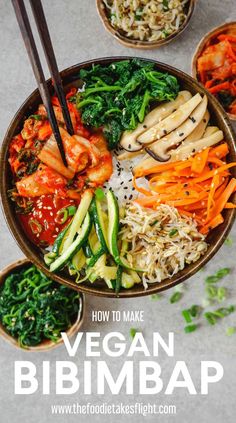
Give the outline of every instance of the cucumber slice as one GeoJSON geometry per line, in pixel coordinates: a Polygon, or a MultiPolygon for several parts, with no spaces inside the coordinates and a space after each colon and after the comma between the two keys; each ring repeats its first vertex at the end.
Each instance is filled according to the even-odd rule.
{"type": "Polygon", "coordinates": [[[83,249],[81,249],[73,256],[72,260],[72,264],[73,268],[77,271],[80,271],[82,269],[86,262],[86,258],[83,252],[83,249]]]}
{"type": "Polygon", "coordinates": [[[105,252],[102,246],[101,246],[99,250],[91,257],[89,259],[87,262],[87,266],[89,267],[93,267],[101,256],[105,253],[105,252]]]}
{"type": "Polygon", "coordinates": [[[92,216],[96,233],[99,240],[104,250],[104,251],[108,251],[107,231],[106,230],[104,215],[101,204],[98,199],[94,198],[91,204],[90,209],[92,216]]]}
{"type": "Polygon", "coordinates": [[[91,191],[85,191],[81,199],[81,201],[72,221],[68,231],[69,232],[64,235],[66,236],[65,241],[63,245],[62,253],[66,252],[69,247],[70,247],[74,240],[75,235],[77,234],[88,210],[93,197],[93,195],[91,191]]]}
{"type": "Polygon", "coordinates": [[[64,267],[69,260],[77,253],[86,242],[91,229],[91,219],[89,213],[87,213],[85,217],[84,221],[82,225],[81,230],[76,239],[70,244],[69,248],[50,265],[50,271],[53,272],[57,271],[64,267]]]}
{"type": "Polygon", "coordinates": [[[111,190],[107,193],[108,215],[108,248],[110,253],[113,257],[116,263],[126,269],[133,270],[140,272],[145,271],[142,269],[136,269],[132,268],[126,258],[120,255],[118,244],[119,219],[119,209],[117,200],[113,192],[111,190]]]}
{"type": "Polygon", "coordinates": [[[131,275],[128,274],[124,272],[122,273],[121,282],[121,286],[126,289],[129,289],[133,287],[135,283],[131,275]]]}
{"type": "Polygon", "coordinates": [[[116,198],[114,194],[110,189],[107,194],[108,216],[108,248],[110,253],[113,257],[116,263],[120,264],[120,256],[117,243],[119,226],[119,209],[118,204],[116,198]]]}
{"type": "Polygon", "coordinates": [[[62,247],[63,241],[71,223],[60,232],[55,240],[52,248],[52,252],[56,253],[56,255],[59,255],[61,251],[62,247]]]}
{"type": "Polygon", "coordinates": [[[121,266],[118,266],[116,277],[115,286],[115,292],[118,294],[120,290],[121,286],[122,277],[122,273],[123,271],[121,266]]]}

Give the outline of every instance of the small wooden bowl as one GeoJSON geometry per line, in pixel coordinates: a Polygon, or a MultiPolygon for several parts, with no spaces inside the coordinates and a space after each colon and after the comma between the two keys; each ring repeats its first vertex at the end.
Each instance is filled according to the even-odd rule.
{"type": "MultiPolygon", "coordinates": [[[[56,342],[46,339],[40,344],[36,346],[22,348],[19,344],[17,340],[8,333],[3,325],[0,322],[0,334],[5,340],[9,342],[16,347],[22,350],[30,352],[46,351],[54,348],[58,346],[63,343],[62,337],[56,342]]],[[[19,270],[24,267],[33,263],[27,259],[22,259],[12,263],[2,270],[0,272],[0,285],[4,284],[5,280],[8,275],[14,271],[19,270]]],[[[77,316],[76,320],[70,328],[66,332],[68,337],[71,337],[77,333],[79,329],[83,322],[84,314],[84,298],[83,294],[79,294],[81,295],[80,300],[80,309],[77,316]]]]}
{"type": "MultiPolygon", "coordinates": [[[[38,247],[29,239],[21,226],[15,210],[14,203],[9,199],[8,190],[12,188],[12,175],[8,160],[9,156],[9,145],[13,137],[21,131],[23,125],[24,119],[35,111],[41,102],[40,96],[38,90],[35,90],[25,101],[12,120],[3,141],[0,165],[0,185],[2,204],[5,217],[10,230],[16,241],[23,252],[29,259],[32,262],[49,277],[58,282],[83,293],[112,298],[128,298],[149,295],[171,288],[192,276],[212,258],[224,242],[234,222],[236,213],[235,209],[228,209],[224,211],[224,222],[218,227],[211,231],[207,239],[209,247],[206,253],[196,262],[186,266],[183,270],[179,272],[170,279],[166,279],[161,282],[149,284],[148,289],[145,290],[142,284],[137,284],[131,289],[121,289],[118,295],[112,290],[107,287],[104,281],[97,281],[92,284],[88,281],[80,284],[76,283],[72,276],[65,272],[51,273],[46,265],[44,261],[44,251],[38,247]]],[[[236,155],[235,136],[227,116],[222,107],[213,95],[208,93],[205,88],[189,75],[171,66],[154,60],[141,58],[143,60],[151,62],[155,64],[155,70],[162,72],[168,72],[177,78],[179,82],[181,90],[189,90],[193,95],[199,93],[208,97],[208,107],[211,114],[211,122],[223,131],[229,147],[229,154],[228,159],[231,163],[236,161],[236,155]]],[[[69,90],[72,86],[81,87],[81,80],[79,80],[79,70],[90,68],[92,64],[109,65],[114,62],[122,60],[130,60],[135,57],[130,56],[119,56],[115,57],[98,58],[75,65],[60,72],[65,90],[69,90]]],[[[231,174],[236,178],[236,168],[231,168],[231,174]]],[[[51,81],[48,81],[49,89],[53,92],[51,81]]],[[[235,193],[231,201],[235,201],[236,195],[235,193]]]]}
{"type": "MultiPolygon", "coordinates": [[[[192,76],[200,82],[198,79],[197,68],[197,61],[200,56],[201,55],[203,50],[209,45],[212,38],[226,32],[234,32],[236,36],[236,21],[233,22],[227,23],[213,29],[204,36],[199,43],[197,47],[193,56],[192,63],[192,76]]],[[[236,121],[236,115],[235,115],[228,113],[227,114],[231,120],[236,121]]]]}
{"type": "Polygon", "coordinates": [[[118,30],[113,27],[107,15],[106,8],[105,4],[104,4],[103,0],[96,0],[97,10],[99,15],[106,30],[123,45],[130,48],[143,49],[145,50],[158,48],[170,42],[184,31],[188,25],[194,11],[196,3],[196,0],[189,0],[187,15],[185,20],[178,30],[174,32],[164,39],[155,41],[142,41],[129,38],[124,35],[118,30]]]}

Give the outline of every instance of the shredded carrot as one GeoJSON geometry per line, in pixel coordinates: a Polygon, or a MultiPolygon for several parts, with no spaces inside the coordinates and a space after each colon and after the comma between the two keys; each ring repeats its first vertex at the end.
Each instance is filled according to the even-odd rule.
{"type": "Polygon", "coordinates": [[[175,162],[158,165],[151,168],[138,169],[133,180],[134,187],[139,192],[145,195],[134,200],[139,204],[145,207],[155,208],[161,204],[167,204],[175,207],[182,213],[195,219],[202,234],[207,234],[210,230],[223,222],[222,211],[225,209],[232,209],[236,208],[236,204],[229,201],[231,194],[236,191],[236,179],[230,179],[229,168],[236,167],[236,163],[226,163],[226,156],[229,150],[227,143],[223,143],[215,147],[210,147],[182,162],[175,162]],[[149,175],[151,176],[148,181],[149,190],[137,186],[136,179],[149,175]]]}
{"type": "Polygon", "coordinates": [[[234,193],[236,189],[236,179],[234,178],[232,178],[224,191],[221,195],[216,202],[215,206],[213,208],[210,213],[210,217],[212,218],[218,214],[221,213],[229,199],[233,192],[234,193]]]}
{"type": "Polygon", "coordinates": [[[236,208],[236,204],[235,204],[231,202],[228,202],[226,203],[224,208],[227,209],[232,209],[236,208]]]}
{"type": "Polygon", "coordinates": [[[203,226],[200,230],[201,233],[206,235],[209,231],[209,230],[213,229],[218,226],[225,221],[224,220],[223,215],[219,214],[213,218],[207,225],[203,226]]]}
{"type": "Polygon", "coordinates": [[[203,150],[195,155],[192,164],[191,169],[193,172],[201,174],[200,173],[202,172],[206,165],[210,148],[205,148],[207,149],[203,150]]]}

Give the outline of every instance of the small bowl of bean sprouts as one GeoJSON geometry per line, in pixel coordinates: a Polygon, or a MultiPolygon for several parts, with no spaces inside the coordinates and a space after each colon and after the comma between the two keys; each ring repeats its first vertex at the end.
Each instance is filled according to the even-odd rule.
{"type": "Polygon", "coordinates": [[[106,30],[112,34],[120,43],[128,47],[140,49],[150,49],[157,48],[171,41],[177,36],[185,30],[193,14],[195,8],[196,0],[96,0],[98,12],[106,30]]]}

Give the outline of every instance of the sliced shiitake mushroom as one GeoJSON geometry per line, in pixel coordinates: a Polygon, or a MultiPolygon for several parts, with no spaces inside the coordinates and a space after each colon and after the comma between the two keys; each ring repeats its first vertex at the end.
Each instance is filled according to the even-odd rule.
{"type": "Polygon", "coordinates": [[[158,161],[165,162],[170,160],[170,153],[168,150],[181,143],[189,135],[197,128],[199,124],[202,120],[205,114],[207,106],[207,98],[205,95],[202,100],[198,106],[194,110],[190,115],[187,120],[176,129],[170,133],[165,137],[155,142],[145,149],[148,154],[158,161]]]}
{"type": "Polygon", "coordinates": [[[205,131],[203,135],[204,138],[209,136],[213,134],[219,130],[219,128],[215,126],[208,126],[205,131]]]}
{"type": "Polygon", "coordinates": [[[210,147],[218,143],[223,140],[224,136],[222,131],[218,129],[218,131],[209,136],[193,142],[186,145],[182,145],[178,148],[176,150],[170,151],[171,159],[171,161],[177,161],[184,160],[191,156],[192,155],[197,153],[208,147],[210,147]]]}
{"type": "Polygon", "coordinates": [[[143,122],[138,124],[138,125],[134,131],[125,131],[122,136],[120,141],[120,145],[126,150],[131,152],[134,151],[138,151],[143,148],[141,144],[137,142],[137,137],[154,125],[173,113],[173,112],[183,104],[187,102],[192,96],[189,91],[180,91],[176,99],[172,101],[163,103],[159,106],[155,108],[149,113],[146,116],[143,122]]]}
{"type": "Polygon", "coordinates": [[[198,93],[185,103],[180,106],[176,111],[160,122],[153,126],[142,134],[137,138],[137,142],[143,144],[149,144],[165,136],[178,127],[189,117],[192,112],[198,105],[202,100],[202,96],[198,93]]]}
{"type": "Polygon", "coordinates": [[[197,126],[190,134],[190,135],[186,137],[186,138],[184,141],[185,145],[190,142],[192,142],[198,140],[202,138],[208,124],[210,117],[209,111],[207,109],[203,117],[203,118],[197,126]]]}

